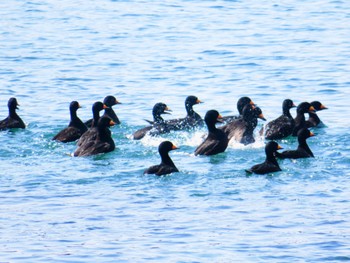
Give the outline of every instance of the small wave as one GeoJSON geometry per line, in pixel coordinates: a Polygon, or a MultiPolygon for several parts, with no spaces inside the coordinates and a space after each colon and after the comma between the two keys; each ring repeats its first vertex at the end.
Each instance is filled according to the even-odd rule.
{"type": "MultiPolygon", "coordinates": [[[[172,141],[175,145],[180,146],[185,146],[196,147],[205,139],[206,133],[203,131],[196,130],[198,131],[191,132],[183,131],[173,132],[159,136],[151,136],[148,134],[139,141],[145,146],[154,147],[158,147],[160,143],[166,140],[172,141]]],[[[132,139],[132,135],[128,135],[127,138],[132,139]]]]}
{"type": "Polygon", "coordinates": [[[266,145],[265,144],[263,137],[260,136],[256,136],[255,138],[255,142],[251,144],[245,145],[236,141],[232,139],[229,142],[228,148],[229,146],[229,148],[245,150],[243,149],[257,149],[262,148],[266,145]]]}

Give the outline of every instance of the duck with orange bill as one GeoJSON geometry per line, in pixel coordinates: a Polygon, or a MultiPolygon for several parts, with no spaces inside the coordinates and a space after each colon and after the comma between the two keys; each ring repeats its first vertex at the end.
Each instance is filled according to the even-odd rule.
{"type": "Polygon", "coordinates": [[[245,171],[249,174],[255,173],[256,174],[266,174],[281,171],[281,169],[276,159],[276,154],[279,149],[283,149],[278,143],[274,141],[269,141],[265,146],[265,153],[266,157],[264,162],[254,165],[249,169],[245,171]]]}
{"type": "Polygon", "coordinates": [[[158,165],[154,165],[148,168],[144,171],[144,174],[154,174],[159,176],[164,175],[171,174],[169,173],[179,172],[179,171],[170,157],[169,154],[170,151],[178,149],[178,147],[171,142],[169,141],[164,141],[159,145],[158,150],[159,154],[161,158],[161,163],[158,165]]]}
{"type": "Polygon", "coordinates": [[[234,140],[242,144],[247,145],[255,142],[254,131],[257,125],[257,119],[259,118],[263,120],[266,120],[263,115],[261,109],[250,104],[247,104],[244,108],[242,112],[242,117],[235,120],[219,128],[221,130],[225,132],[229,140],[233,139],[234,140]]]}
{"type": "Polygon", "coordinates": [[[323,123],[317,114],[316,111],[317,112],[322,110],[329,109],[320,102],[318,101],[314,101],[310,103],[314,108],[316,112],[308,112],[309,116],[309,117],[307,121],[306,120],[306,125],[308,128],[315,127],[320,127],[325,125],[323,123]]]}
{"type": "Polygon", "coordinates": [[[161,102],[154,104],[152,111],[153,120],[152,125],[142,128],[133,133],[133,139],[135,140],[139,140],[143,138],[146,134],[153,136],[169,132],[170,131],[168,127],[168,126],[164,120],[161,115],[166,114],[170,114],[171,110],[165,103],[161,102]]]}
{"type": "Polygon", "coordinates": [[[304,128],[298,131],[298,146],[296,150],[289,150],[281,152],[282,153],[277,152],[276,156],[279,158],[284,159],[289,158],[293,159],[306,158],[314,157],[314,155],[306,141],[309,138],[314,136],[314,133],[310,131],[306,128],[304,128]]]}
{"type": "Polygon", "coordinates": [[[88,129],[87,127],[81,120],[77,115],[77,110],[82,107],[80,105],[77,101],[72,101],[69,108],[70,112],[70,120],[69,125],[54,136],[53,139],[54,140],[66,143],[66,142],[70,142],[78,140],[88,129]]]}
{"type": "Polygon", "coordinates": [[[199,145],[195,151],[195,155],[213,155],[224,152],[226,149],[228,145],[229,140],[225,132],[217,128],[216,125],[217,122],[221,122],[222,117],[217,110],[209,110],[206,114],[204,120],[207,126],[208,132],[206,139],[199,145]]]}

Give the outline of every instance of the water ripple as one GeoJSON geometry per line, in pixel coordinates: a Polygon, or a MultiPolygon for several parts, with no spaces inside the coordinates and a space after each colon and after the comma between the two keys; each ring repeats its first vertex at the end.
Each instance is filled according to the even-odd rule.
{"type": "MultiPolygon", "coordinates": [[[[0,3],[0,19],[3,24],[0,59],[2,63],[1,74],[0,120],[8,114],[6,106],[9,97],[17,96],[20,106],[19,113],[27,125],[26,130],[0,132],[0,161],[2,170],[0,182],[1,261],[8,262],[143,262],[153,261],[176,262],[273,262],[328,262],[349,261],[349,223],[347,219],[350,158],[348,112],[349,84],[348,49],[348,22],[350,6],[347,1],[285,1],[281,3],[269,3],[258,1],[180,1],[176,3],[138,0],[118,0],[90,2],[61,0],[44,3],[11,1],[0,3]],[[208,109],[217,109],[224,115],[237,114],[236,103],[240,96],[250,96],[262,109],[269,121],[281,114],[281,103],[286,98],[291,98],[297,104],[303,101],[321,100],[330,110],[318,112],[325,126],[313,130],[317,135],[308,141],[316,157],[306,160],[280,160],[281,172],[265,176],[247,176],[244,170],[265,159],[264,140],[256,133],[256,142],[248,147],[232,141],[225,153],[208,158],[195,156],[194,151],[206,134],[205,128],[190,132],[173,133],[155,138],[150,136],[134,142],[129,135],[146,124],[142,119],[150,119],[153,105],[162,100],[174,110],[166,119],[185,117],[184,99],[189,95],[195,95],[205,102],[194,108],[203,117],[208,109]],[[69,122],[68,104],[77,99],[84,107],[77,112],[83,120],[91,119],[91,105],[107,95],[115,95],[123,104],[114,107],[123,124],[111,129],[118,149],[105,155],[85,158],[72,158],[71,154],[76,148],[75,143],[61,144],[50,139],[69,122]],[[162,140],[171,140],[181,148],[170,155],[181,172],[164,177],[142,175],[145,168],[161,161],[156,148],[162,140]]],[[[296,148],[297,139],[290,138],[279,141],[286,149],[296,148]]],[[[259,121],[257,131],[264,125],[259,121]]]]}

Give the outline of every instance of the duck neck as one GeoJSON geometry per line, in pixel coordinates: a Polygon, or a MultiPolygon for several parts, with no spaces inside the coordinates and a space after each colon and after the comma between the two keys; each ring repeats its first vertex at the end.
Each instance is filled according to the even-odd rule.
{"type": "Polygon", "coordinates": [[[170,157],[168,152],[164,152],[166,153],[162,153],[161,156],[161,161],[162,163],[170,166],[175,167],[175,166],[173,162],[170,157]]]}
{"type": "Polygon", "coordinates": [[[76,110],[70,110],[70,122],[68,126],[73,126],[75,122],[76,124],[77,120],[80,120],[77,115],[77,114],[76,110]]]}
{"type": "Polygon", "coordinates": [[[195,111],[193,109],[193,105],[189,104],[186,104],[185,106],[187,113],[188,116],[192,116],[195,115],[195,111]]]}
{"type": "Polygon", "coordinates": [[[215,125],[215,123],[210,123],[206,122],[207,126],[209,132],[215,132],[217,129],[215,125]]]}
{"type": "Polygon", "coordinates": [[[164,123],[164,119],[162,118],[160,114],[156,114],[152,117],[154,117],[154,122],[160,124],[160,123],[164,123]]]}
{"type": "Polygon", "coordinates": [[[293,119],[293,118],[290,112],[290,109],[286,108],[287,109],[283,109],[283,115],[289,118],[289,119],[293,119]]]}
{"type": "Polygon", "coordinates": [[[100,116],[99,111],[94,111],[93,114],[93,120],[92,127],[97,127],[97,124],[100,118],[100,116]]]}
{"type": "Polygon", "coordinates": [[[88,129],[87,127],[81,120],[77,115],[77,112],[75,111],[71,111],[71,118],[70,122],[68,126],[73,127],[75,127],[79,129],[83,132],[84,132],[88,129]]]}
{"type": "Polygon", "coordinates": [[[315,113],[309,113],[309,118],[314,120],[318,125],[321,121],[317,114],[315,113]]]}
{"type": "Polygon", "coordinates": [[[269,162],[277,166],[278,168],[279,166],[279,165],[276,159],[274,152],[270,152],[272,153],[266,153],[266,162],[269,162]]]}
{"type": "Polygon", "coordinates": [[[115,116],[116,118],[116,115],[113,109],[110,107],[111,108],[106,108],[105,111],[106,114],[114,118],[115,116]]]}
{"type": "Polygon", "coordinates": [[[305,122],[305,116],[303,112],[298,112],[296,118],[295,117],[295,122],[300,124],[301,123],[305,122]]]}
{"type": "Polygon", "coordinates": [[[101,141],[106,141],[108,140],[110,136],[110,132],[108,127],[98,127],[98,136],[101,141]]]}
{"type": "Polygon", "coordinates": [[[9,115],[11,118],[18,119],[19,117],[16,112],[16,108],[14,107],[10,107],[9,110],[9,115]]]}
{"type": "Polygon", "coordinates": [[[72,110],[71,109],[70,114],[71,121],[78,119],[77,115],[77,111],[76,110],[72,110]]]}
{"type": "Polygon", "coordinates": [[[302,138],[298,138],[298,144],[299,142],[298,148],[300,148],[304,150],[308,153],[313,157],[314,156],[306,141],[306,139],[302,138]]]}

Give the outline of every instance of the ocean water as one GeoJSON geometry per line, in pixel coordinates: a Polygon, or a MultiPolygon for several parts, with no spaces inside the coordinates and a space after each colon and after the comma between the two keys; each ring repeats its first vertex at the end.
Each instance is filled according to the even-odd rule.
{"type": "MultiPolygon", "coordinates": [[[[24,1],[15,0],[0,2],[0,113],[1,119],[7,116],[7,99],[16,96],[20,105],[19,114],[27,125],[27,129],[0,132],[0,262],[345,262],[350,261],[349,187],[350,183],[349,101],[350,95],[350,49],[349,34],[350,2],[338,0],[294,1],[221,0],[213,1],[182,0],[176,1],[107,0],[91,1],[24,1]],[[307,140],[316,158],[301,160],[284,160],[279,163],[283,171],[274,174],[246,176],[244,170],[264,160],[264,140],[257,135],[255,144],[247,146],[231,143],[225,153],[210,157],[197,157],[192,154],[207,130],[173,133],[156,138],[148,137],[140,141],[130,139],[131,133],[146,125],[145,119],[150,119],[153,104],[164,101],[173,111],[166,119],[185,116],[184,101],[187,95],[197,95],[204,103],[194,107],[202,117],[209,109],[217,109],[222,115],[237,114],[236,103],[240,96],[249,96],[260,107],[268,121],[280,116],[282,100],[290,97],[296,103],[319,100],[330,109],[318,113],[326,126],[313,130],[316,136],[307,140]],[[64,144],[51,141],[52,137],[69,123],[68,107],[71,100],[77,100],[84,106],[77,113],[84,120],[91,118],[91,104],[107,95],[114,95],[123,104],[114,106],[122,124],[111,129],[117,148],[112,153],[84,158],[72,158],[71,154],[76,148],[75,143],[64,144]],[[162,177],[142,174],[144,169],[159,162],[157,147],[162,140],[171,140],[180,148],[170,154],[180,172],[162,177]]],[[[278,142],[286,149],[296,148],[296,140],[291,138],[278,142]]],[[[257,131],[265,124],[259,121],[257,131]]]]}

